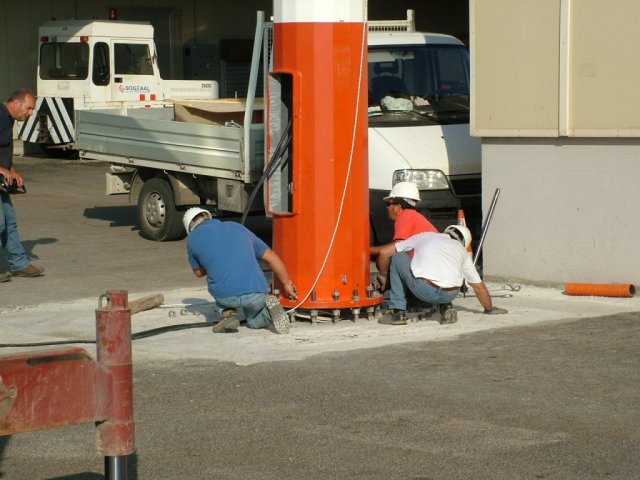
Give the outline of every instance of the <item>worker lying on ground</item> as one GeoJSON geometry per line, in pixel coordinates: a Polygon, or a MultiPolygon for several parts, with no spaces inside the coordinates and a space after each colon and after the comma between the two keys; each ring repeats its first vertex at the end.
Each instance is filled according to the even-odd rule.
{"type": "Polygon", "coordinates": [[[377,275],[374,286],[378,291],[383,292],[388,288],[388,273],[392,255],[396,253],[394,249],[390,248],[386,250],[393,254],[383,253],[384,248],[392,245],[396,242],[406,239],[419,233],[428,232],[437,232],[436,228],[420,213],[415,209],[420,197],[419,190],[414,182],[400,182],[394,185],[388,196],[383,199],[386,203],[389,218],[394,221],[394,233],[392,243],[380,246],[371,246],[370,251],[370,257],[376,261],[377,275]]]}
{"type": "Polygon", "coordinates": [[[482,281],[466,249],[471,240],[471,234],[465,226],[450,225],[443,234],[429,232],[416,235],[402,241],[383,247],[383,253],[393,255],[390,270],[390,311],[380,319],[379,323],[398,325],[406,324],[407,291],[411,293],[420,300],[439,307],[441,318],[440,323],[455,323],[458,316],[451,303],[457,297],[464,279],[472,287],[486,314],[495,314],[508,313],[504,309],[493,307],[491,298],[485,285],[482,281]],[[414,255],[412,259],[402,252],[413,251],[414,255]]]}
{"type": "Polygon", "coordinates": [[[290,279],[285,266],[279,256],[252,232],[242,225],[233,221],[223,222],[211,218],[210,211],[197,207],[187,209],[183,218],[183,222],[188,235],[187,246],[189,262],[197,278],[207,277],[209,293],[214,297],[222,318],[211,330],[216,333],[236,332],[239,325],[238,310],[242,310],[248,327],[257,329],[272,325],[277,334],[289,333],[289,318],[276,297],[268,294],[268,287],[266,279],[257,260],[264,259],[281,283],[286,294],[292,299],[297,299],[297,288],[290,279]]]}

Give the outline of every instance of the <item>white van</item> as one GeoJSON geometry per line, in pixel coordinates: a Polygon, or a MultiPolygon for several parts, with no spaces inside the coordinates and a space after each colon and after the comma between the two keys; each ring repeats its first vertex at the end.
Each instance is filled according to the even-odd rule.
{"type": "Polygon", "coordinates": [[[464,208],[468,226],[474,230],[481,222],[481,139],[470,136],[470,63],[468,50],[461,41],[451,36],[414,31],[413,12],[409,10],[407,22],[387,21],[369,21],[368,50],[369,111],[369,182],[372,235],[372,243],[379,244],[392,240],[393,224],[388,218],[383,200],[394,184],[400,181],[416,182],[421,194],[421,201],[417,206],[441,231],[447,224],[456,223],[458,208],[464,208]]]}

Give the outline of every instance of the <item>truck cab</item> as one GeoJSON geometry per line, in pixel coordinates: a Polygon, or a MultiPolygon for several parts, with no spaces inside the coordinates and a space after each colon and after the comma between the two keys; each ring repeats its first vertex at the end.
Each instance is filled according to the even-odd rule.
{"type": "Polygon", "coordinates": [[[218,98],[217,83],[212,81],[163,80],[160,76],[155,45],[153,28],[149,23],[106,20],[60,20],[47,22],[39,28],[39,58],[37,74],[37,96],[36,113],[20,127],[20,138],[27,142],[39,144],[49,153],[54,152],[72,151],[75,147],[75,112],[79,110],[96,109],[117,109],[124,115],[129,108],[162,107],[166,101],[173,99],[203,99],[218,98]]]}
{"type": "Polygon", "coordinates": [[[470,136],[469,127],[470,73],[469,52],[462,42],[450,35],[416,32],[411,10],[406,21],[369,22],[368,48],[369,116],[369,184],[372,236],[372,243],[386,243],[392,239],[393,223],[388,219],[383,199],[396,182],[411,181],[417,184],[421,197],[418,208],[440,231],[450,223],[456,223],[458,209],[465,209],[467,218],[471,217],[472,230],[480,220],[481,168],[481,147],[479,139],[470,136]]]}

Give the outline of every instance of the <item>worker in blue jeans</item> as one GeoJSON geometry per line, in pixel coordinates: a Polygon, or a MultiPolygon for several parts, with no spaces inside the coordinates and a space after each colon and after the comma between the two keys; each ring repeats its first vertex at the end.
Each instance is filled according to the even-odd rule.
{"type": "Polygon", "coordinates": [[[211,218],[210,212],[199,207],[194,207],[187,210],[183,218],[185,229],[188,234],[187,245],[189,263],[197,277],[207,277],[208,289],[218,305],[222,318],[213,328],[214,333],[228,333],[236,331],[239,325],[238,313],[242,310],[248,327],[258,329],[272,325],[276,333],[283,334],[289,332],[289,319],[276,296],[268,294],[268,285],[258,260],[264,260],[281,283],[285,294],[292,299],[297,299],[297,288],[291,280],[284,264],[277,254],[252,232],[242,225],[233,221],[223,222],[211,218]]]}
{"type": "MultiPolygon", "coordinates": [[[[24,182],[13,161],[13,127],[15,120],[24,121],[33,113],[35,106],[35,97],[29,90],[19,89],[12,93],[8,100],[0,105],[0,175],[4,184],[10,187],[23,187],[24,182]]],[[[11,199],[9,191],[4,187],[0,192],[0,245],[11,272],[0,272],[0,283],[10,281],[12,276],[17,277],[37,277],[43,275],[44,267],[30,264],[28,256],[21,242],[18,230],[17,217],[11,199]]]]}
{"type": "Polygon", "coordinates": [[[503,309],[494,307],[486,286],[482,281],[466,249],[471,240],[471,234],[465,226],[451,225],[442,234],[429,232],[417,234],[407,239],[384,247],[398,252],[392,257],[390,272],[390,311],[380,319],[379,323],[394,325],[406,325],[407,296],[410,291],[418,300],[439,306],[441,317],[440,323],[450,324],[457,322],[457,313],[451,303],[458,295],[463,282],[466,281],[473,289],[486,314],[508,313],[503,309]],[[406,254],[409,250],[414,252],[413,259],[406,254]]]}

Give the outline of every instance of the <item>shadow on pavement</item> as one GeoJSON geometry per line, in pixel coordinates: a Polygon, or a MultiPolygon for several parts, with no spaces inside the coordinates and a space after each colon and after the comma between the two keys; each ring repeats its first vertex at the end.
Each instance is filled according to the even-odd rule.
{"type": "MultiPolygon", "coordinates": [[[[53,244],[58,242],[58,238],[46,237],[35,240],[20,240],[23,246],[29,260],[39,260],[40,258],[34,251],[36,246],[53,244]]],[[[0,255],[0,272],[8,271],[9,267],[4,257],[4,255],[0,255]]]]}
{"type": "Polygon", "coordinates": [[[84,211],[84,216],[89,219],[105,220],[109,222],[111,227],[132,226],[137,230],[137,225],[136,206],[130,205],[125,206],[111,206],[87,208],[84,211]]]}
{"type": "MultiPolygon", "coordinates": [[[[53,477],[47,477],[47,480],[104,480],[105,475],[92,472],[83,472],[75,474],[53,477]]],[[[133,453],[127,457],[127,480],[135,480],[138,478],[137,471],[138,471],[137,464],[137,454],[133,453]]],[[[12,436],[2,436],[0,439],[0,479],[6,478],[1,469],[2,460],[4,457],[4,452],[12,436]]]]}
{"type": "MultiPolygon", "coordinates": [[[[105,479],[105,475],[99,474],[92,472],[84,472],[76,474],[54,477],[50,477],[45,480],[101,480],[105,479]]],[[[127,457],[127,473],[126,480],[135,480],[138,478],[137,471],[137,454],[133,453],[127,457]]],[[[116,478],[121,478],[118,474],[116,478]]]]}
{"type": "MultiPolygon", "coordinates": [[[[106,477],[104,475],[91,472],[85,472],[77,474],[68,475],[60,477],[50,477],[45,480],[102,480],[106,477]]],[[[132,479],[133,477],[129,477],[132,479]]]]}

